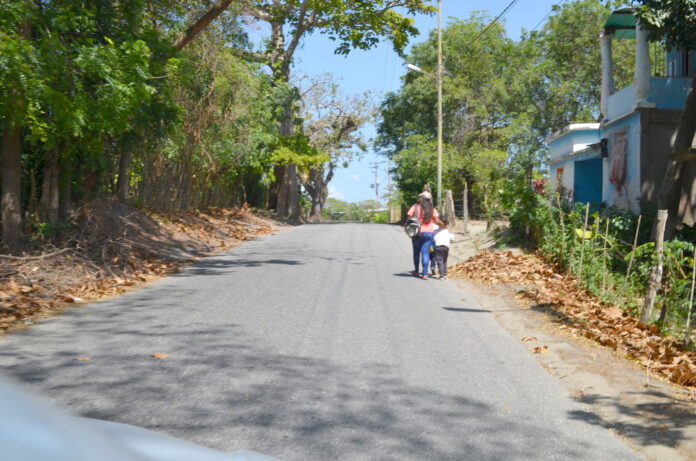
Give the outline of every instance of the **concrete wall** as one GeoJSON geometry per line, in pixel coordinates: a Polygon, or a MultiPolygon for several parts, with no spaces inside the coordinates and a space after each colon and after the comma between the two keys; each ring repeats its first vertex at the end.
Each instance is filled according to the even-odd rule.
{"type": "Polygon", "coordinates": [[[641,110],[642,123],[641,138],[641,167],[640,172],[642,180],[641,195],[641,200],[646,203],[657,204],[657,196],[668,161],[667,157],[670,152],[670,141],[679,121],[681,111],[673,109],[653,109],[651,110],[641,110]]]}
{"type": "Polygon", "coordinates": [[[615,122],[609,122],[602,126],[600,132],[601,138],[608,138],[608,147],[609,157],[604,161],[603,178],[603,201],[610,205],[623,209],[627,209],[635,213],[640,211],[641,184],[640,179],[641,154],[640,150],[641,116],[639,112],[635,112],[630,115],[615,122]],[[609,176],[614,159],[613,148],[615,133],[627,129],[626,172],[624,185],[618,191],[615,185],[609,183],[609,176]]]}
{"type": "Polygon", "coordinates": [[[668,78],[652,78],[650,82],[650,90],[647,99],[648,102],[655,103],[657,109],[683,109],[687,93],[690,88],[692,79],[689,77],[670,77],[668,78]]]}
{"type": "Polygon", "coordinates": [[[599,134],[598,132],[599,124],[578,124],[576,125],[571,125],[555,135],[549,142],[549,154],[552,161],[561,157],[587,148],[587,145],[599,142],[599,134]],[[590,127],[588,128],[577,128],[579,127],[590,127]]]}
{"type": "MultiPolygon", "coordinates": [[[[690,88],[692,79],[688,77],[670,77],[666,78],[650,78],[650,90],[647,98],[647,102],[655,104],[657,109],[682,109],[686,98],[687,93],[690,88]]],[[[608,110],[607,119],[609,122],[635,110],[636,100],[634,93],[634,87],[631,85],[622,89],[608,98],[608,110]]]]}
{"type": "Polygon", "coordinates": [[[636,99],[634,93],[634,88],[632,84],[627,87],[623,88],[610,96],[607,102],[607,120],[611,121],[616,119],[623,115],[633,111],[636,103],[636,99]]]}
{"type": "Polygon", "coordinates": [[[550,161],[549,166],[549,181],[551,189],[555,191],[557,188],[557,176],[558,168],[563,168],[562,187],[567,190],[574,192],[575,190],[574,180],[575,176],[575,162],[596,158],[600,157],[600,152],[597,148],[589,151],[568,157],[567,157],[560,161],[550,161]]]}

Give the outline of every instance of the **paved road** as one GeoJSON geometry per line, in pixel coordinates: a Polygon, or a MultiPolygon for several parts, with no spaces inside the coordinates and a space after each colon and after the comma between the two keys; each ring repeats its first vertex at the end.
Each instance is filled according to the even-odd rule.
{"type": "Polygon", "coordinates": [[[208,258],[167,279],[115,299],[71,310],[67,314],[0,340],[0,367],[61,407],[77,414],[138,425],[221,450],[250,449],[287,460],[387,459],[623,460],[637,457],[606,430],[538,365],[517,341],[506,334],[489,314],[451,282],[423,281],[406,275],[411,268],[410,242],[399,228],[384,225],[328,224],[297,227],[241,245],[226,254],[208,258]],[[169,354],[163,361],[149,356],[153,353],[169,354]],[[75,361],[75,357],[93,357],[90,361],[75,361]]]}

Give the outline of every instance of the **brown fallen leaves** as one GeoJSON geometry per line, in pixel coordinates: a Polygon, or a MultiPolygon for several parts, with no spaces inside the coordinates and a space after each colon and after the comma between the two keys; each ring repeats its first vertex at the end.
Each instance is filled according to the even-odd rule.
{"type": "MultiPolygon", "coordinates": [[[[578,286],[576,278],[558,273],[549,265],[532,254],[514,254],[509,251],[486,250],[448,270],[452,277],[468,278],[487,284],[501,283],[524,287],[517,292],[519,296],[538,306],[549,308],[558,313],[565,329],[575,335],[593,340],[629,358],[639,361],[642,365],[675,383],[696,392],[696,353],[685,350],[683,343],[672,337],[659,337],[659,329],[654,325],[646,325],[626,314],[623,310],[603,303],[578,286]]],[[[545,353],[542,348],[534,348],[535,353],[545,353]]]]}
{"type": "Polygon", "coordinates": [[[74,227],[49,242],[34,242],[38,247],[30,255],[14,256],[0,255],[0,332],[30,324],[35,319],[53,315],[67,305],[91,300],[125,291],[130,287],[147,282],[177,271],[182,265],[203,254],[226,250],[242,242],[274,231],[267,221],[257,216],[249,208],[231,209],[211,209],[193,212],[165,212],[143,211],[119,203],[107,202],[83,207],[76,212],[74,227]]]}

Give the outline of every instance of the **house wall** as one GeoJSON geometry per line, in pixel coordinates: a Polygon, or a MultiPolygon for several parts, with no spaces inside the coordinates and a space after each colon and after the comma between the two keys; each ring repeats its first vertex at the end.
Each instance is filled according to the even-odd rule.
{"type": "Polygon", "coordinates": [[[645,203],[651,203],[657,206],[657,196],[668,162],[668,156],[670,152],[670,144],[671,138],[679,122],[681,111],[674,109],[654,109],[650,110],[641,110],[642,123],[641,136],[641,175],[642,179],[641,194],[641,200],[645,203]]]}
{"type": "Polygon", "coordinates": [[[571,153],[586,149],[587,145],[599,142],[598,128],[599,124],[592,124],[596,127],[589,129],[575,129],[569,130],[561,136],[553,140],[549,144],[549,151],[550,159],[553,160],[571,153]]]}
{"type": "Polygon", "coordinates": [[[690,88],[692,79],[691,77],[669,77],[667,78],[652,78],[650,82],[650,90],[647,99],[648,102],[655,103],[658,109],[683,109],[687,93],[690,88]]]}
{"type": "MultiPolygon", "coordinates": [[[[686,98],[687,93],[691,85],[691,78],[687,77],[670,77],[666,78],[650,78],[650,90],[647,98],[647,102],[655,104],[657,109],[682,109],[686,98]]],[[[607,102],[607,121],[611,122],[622,116],[635,110],[636,100],[634,93],[634,86],[630,85],[611,95],[607,102]]]]}
{"type": "Polygon", "coordinates": [[[562,160],[558,161],[551,161],[549,164],[549,182],[552,190],[556,190],[558,186],[557,181],[558,169],[563,167],[563,173],[561,186],[565,189],[574,193],[575,189],[574,181],[575,177],[575,162],[587,160],[600,157],[600,151],[597,149],[593,149],[579,154],[566,157],[562,160]]]}
{"type": "Polygon", "coordinates": [[[635,108],[636,100],[634,93],[634,85],[630,85],[623,88],[609,97],[607,101],[607,120],[610,121],[614,120],[625,114],[630,112],[635,108]]]}
{"type": "Polygon", "coordinates": [[[600,130],[601,138],[608,138],[608,149],[609,157],[604,160],[603,177],[603,200],[607,205],[611,205],[637,213],[640,211],[641,184],[640,179],[641,153],[640,149],[641,119],[640,112],[635,112],[630,115],[614,122],[607,122],[600,130]],[[615,134],[623,130],[627,130],[627,138],[625,176],[625,182],[618,191],[615,185],[609,183],[609,177],[615,157],[613,153],[615,134]]]}

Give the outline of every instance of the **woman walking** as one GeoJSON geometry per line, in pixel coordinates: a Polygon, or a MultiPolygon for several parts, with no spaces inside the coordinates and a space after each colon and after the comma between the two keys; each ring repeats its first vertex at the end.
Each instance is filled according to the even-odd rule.
{"type": "Polygon", "coordinates": [[[444,223],[439,218],[439,214],[432,201],[432,195],[426,191],[420,194],[417,203],[412,206],[406,214],[410,217],[414,216],[417,210],[420,223],[420,235],[413,239],[413,258],[415,270],[411,274],[415,276],[419,276],[419,263],[422,263],[422,278],[427,281],[428,277],[428,270],[430,262],[430,249],[434,242],[434,233],[436,225],[446,227],[444,223]]]}

